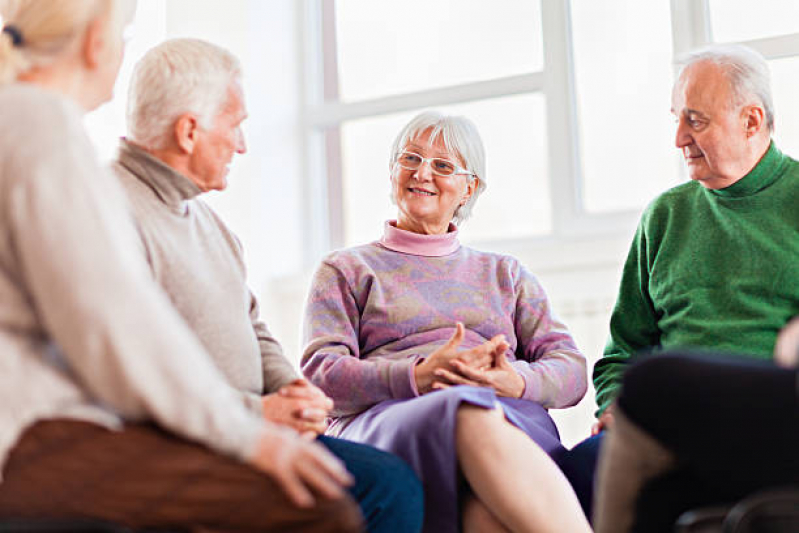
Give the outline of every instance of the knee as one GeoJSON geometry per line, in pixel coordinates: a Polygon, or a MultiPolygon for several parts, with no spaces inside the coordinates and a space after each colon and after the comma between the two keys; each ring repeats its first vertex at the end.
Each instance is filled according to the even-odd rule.
{"type": "Polygon", "coordinates": [[[661,401],[670,395],[667,391],[673,391],[675,387],[679,388],[682,377],[685,373],[689,359],[679,355],[659,355],[645,358],[631,367],[624,375],[621,392],[619,398],[619,404],[623,409],[630,404],[640,405],[649,403],[653,401],[661,401]]]}

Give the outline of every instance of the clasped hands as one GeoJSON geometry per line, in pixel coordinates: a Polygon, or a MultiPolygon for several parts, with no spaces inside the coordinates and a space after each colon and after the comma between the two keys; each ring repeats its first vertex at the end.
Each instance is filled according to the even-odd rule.
{"type": "Polygon", "coordinates": [[[463,323],[457,323],[455,332],[445,345],[431,353],[427,358],[414,367],[414,376],[419,393],[423,394],[436,390],[445,389],[455,385],[467,385],[493,388],[499,396],[518,398],[524,393],[525,382],[509,362],[506,355],[509,345],[503,335],[498,335],[480,345],[470,349],[457,351],[464,338],[465,333],[463,323]]]}
{"type": "Polygon", "coordinates": [[[266,395],[261,398],[264,417],[268,421],[291,427],[305,437],[311,439],[324,432],[326,428],[326,420],[333,407],[333,401],[320,389],[303,379],[297,379],[282,387],[277,392],[266,395]]]}

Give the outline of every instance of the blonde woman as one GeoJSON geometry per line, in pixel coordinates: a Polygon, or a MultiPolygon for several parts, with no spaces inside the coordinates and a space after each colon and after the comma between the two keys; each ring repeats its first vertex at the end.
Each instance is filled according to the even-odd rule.
{"type": "Polygon", "coordinates": [[[293,430],[278,428],[246,408],[240,393],[231,388],[151,278],[115,180],[99,167],[82,125],[82,115],[110,99],[123,52],[122,30],[133,14],[134,2],[124,0],[23,0],[0,3],[3,24],[0,42],[0,394],[0,518],[104,519],[130,527],[251,531],[359,531],[363,522],[356,504],[343,490],[352,480],[340,462],[319,445],[300,439],[293,430]]]}

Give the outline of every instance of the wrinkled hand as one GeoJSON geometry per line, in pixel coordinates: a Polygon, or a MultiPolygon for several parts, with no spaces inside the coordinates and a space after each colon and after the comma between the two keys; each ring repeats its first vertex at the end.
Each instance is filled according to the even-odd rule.
{"type": "Polygon", "coordinates": [[[594,436],[598,434],[602,431],[612,428],[614,420],[613,417],[613,405],[609,405],[600,416],[595,424],[591,427],[591,435],[594,436]]]}
{"type": "Polygon", "coordinates": [[[304,508],[312,507],[315,503],[315,493],[326,499],[337,499],[343,497],[345,488],[353,483],[353,479],[341,462],[321,445],[301,438],[293,431],[273,426],[260,440],[255,455],[251,461],[254,466],[272,477],[295,505],[304,508]]]}
{"type": "Polygon", "coordinates": [[[476,368],[483,368],[491,364],[494,359],[494,352],[499,350],[503,353],[508,348],[503,335],[498,335],[482,344],[471,349],[458,352],[457,350],[464,338],[465,333],[463,324],[459,322],[456,326],[456,330],[446,344],[432,353],[423,361],[414,367],[414,376],[419,393],[424,394],[432,391],[434,383],[441,380],[436,374],[437,370],[450,368],[451,362],[457,358],[468,362],[469,366],[476,368]]]}
{"type": "Polygon", "coordinates": [[[440,368],[433,371],[436,379],[433,385],[433,389],[444,389],[454,385],[467,385],[493,388],[499,396],[518,398],[523,394],[525,387],[524,379],[519,375],[507,359],[506,352],[509,347],[508,343],[504,340],[504,336],[500,336],[499,342],[495,343],[490,353],[491,359],[489,365],[479,366],[479,359],[471,358],[469,353],[465,358],[460,355],[449,362],[449,368],[440,368]]]}
{"type": "Polygon", "coordinates": [[[792,319],[779,333],[775,346],[774,358],[776,363],[782,367],[793,368],[799,366],[799,316],[792,319]]]}
{"type": "Polygon", "coordinates": [[[280,388],[277,392],[262,397],[262,404],[264,416],[268,421],[291,427],[305,436],[310,437],[323,433],[326,428],[326,420],[330,411],[333,407],[333,401],[318,388],[303,379],[298,379],[280,388]]]}

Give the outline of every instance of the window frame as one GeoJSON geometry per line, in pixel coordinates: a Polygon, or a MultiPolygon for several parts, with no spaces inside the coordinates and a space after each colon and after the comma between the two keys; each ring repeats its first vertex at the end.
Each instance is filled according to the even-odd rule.
{"type": "MultiPolygon", "coordinates": [[[[335,27],[335,0],[302,0],[301,29],[304,69],[301,127],[305,139],[303,156],[307,207],[312,216],[306,222],[306,264],[311,267],[329,250],[344,246],[344,234],[341,159],[337,126],[350,120],[406,111],[522,94],[541,93],[545,98],[548,171],[551,204],[552,231],[546,235],[515,239],[499,239],[477,243],[482,248],[518,253],[534,250],[552,256],[553,249],[565,253],[564,263],[618,261],[618,257],[605,256],[586,258],[578,250],[588,241],[629,239],[644,206],[605,213],[590,213],[584,208],[581,191],[583,179],[574,72],[570,1],[558,0],[540,0],[544,62],[542,71],[352,102],[336,101],[337,77],[335,27]],[[335,133],[325,135],[327,128],[335,133]]],[[[692,49],[713,42],[708,0],[670,0],[673,56],[677,59],[692,49]]],[[[764,54],[767,60],[799,55],[799,33],[740,42],[764,54]]],[[[613,254],[619,246],[608,246],[613,254]]]]}

